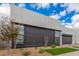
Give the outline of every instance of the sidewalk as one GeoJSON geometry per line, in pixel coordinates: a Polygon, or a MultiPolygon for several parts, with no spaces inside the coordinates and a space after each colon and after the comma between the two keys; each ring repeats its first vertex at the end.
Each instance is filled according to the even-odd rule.
{"type": "Polygon", "coordinates": [[[72,52],[59,55],[57,56],[79,56],[79,51],[76,51],[72,52]]]}

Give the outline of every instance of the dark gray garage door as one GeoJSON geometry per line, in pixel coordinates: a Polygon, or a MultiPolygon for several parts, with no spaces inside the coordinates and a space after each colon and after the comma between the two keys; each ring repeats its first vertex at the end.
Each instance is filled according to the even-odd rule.
{"type": "Polygon", "coordinates": [[[34,27],[26,26],[24,28],[25,30],[24,31],[25,35],[24,33],[25,37],[24,35],[24,43],[25,47],[36,46],[44,46],[45,41],[45,37],[46,39],[47,37],[48,45],[51,45],[54,41],[54,31],[43,29],[34,27]]]}
{"type": "Polygon", "coordinates": [[[72,44],[72,35],[64,35],[66,34],[62,35],[62,44],[72,44]]]}

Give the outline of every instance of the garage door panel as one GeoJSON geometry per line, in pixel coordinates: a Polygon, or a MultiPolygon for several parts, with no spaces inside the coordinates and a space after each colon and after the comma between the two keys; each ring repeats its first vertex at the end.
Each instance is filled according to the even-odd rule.
{"type": "Polygon", "coordinates": [[[64,35],[62,37],[62,44],[72,44],[72,36],[64,35]]]}
{"type": "Polygon", "coordinates": [[[45,35],[47,35],[48,37],[48,45],[54,44],[53,43],[54,35],[54,31],[44,29],[32,27],[26,26],[25,27],[24,34],[25,32],[24,41],[25,39],[24,44],[26,47],[31,46],[44,46],[45,42],[45,35]],[[47,34],[45,34],[45,33],[46,33],[47,34]]]}

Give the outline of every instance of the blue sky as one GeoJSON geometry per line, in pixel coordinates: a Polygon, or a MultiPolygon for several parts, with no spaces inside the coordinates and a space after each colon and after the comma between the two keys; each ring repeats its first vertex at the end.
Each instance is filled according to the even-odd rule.
{"type": "MultiPolygon", "coordinates": [[[[76,3],[76,4],[75,3],[68,4],[68,3],[25,3],[25,4],[18,4],[16,3],[15,5],[43,14],[43,15],[49,16],[49,17],[56,18],[56,19],[60,20],[62,25],[71,28],[73,25],[75,26],[75,24],[77,24],[76,28],[78,26],[78,23],[75,23],[76,21],[75,21],[75,16],[78,19],[78,15],[79,15],[79,7],[78,6],[79,4],[76,3]]],[[[78,20],[77,21],[78,21],[78,20]]]]}

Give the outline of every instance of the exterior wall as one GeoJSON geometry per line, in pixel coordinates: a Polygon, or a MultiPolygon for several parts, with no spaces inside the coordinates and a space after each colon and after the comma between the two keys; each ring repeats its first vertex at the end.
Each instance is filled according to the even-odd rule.
{"type": "MultiPolygon", "coordinates": [[[[52,30],[44,28],[43,28],[32,26],[24,25],[20,25],[23,26],[24,26],[24,36],[23,43],[21,44],[17,44],[18,49],[19,48],[24,47],[34,47],[39,46],[37,47],[41,46],[45,46],[46,42],[47,44],[47,46],[52,46],[50,45],[57,43],[55,44],[60,45],[60,37],[59,36],[55,36],[55,31],[56,30],[52,30]]],[[[61,33],[60,32],[60,31],[56,31],[57,32],[61,33]]]]}
{"type": "Polygon", "coordinates": [[[74,33],[73,29],[71,29],[66,27],[62,27],[62,34],[68,34],[73,35],[74,33]]]}
{"type": "Polygon", "coordinates": [[[62,27],[62,34],[72,35],[72,44],[79,44],[79,38],[78,33],[79,31],[77,30],[64,27],[62,27]]]}
{"type": "Polygon", "coordinates": [[[73,40],[73,44],[79,44],[79,30],[78,29],[74,29],[73,40]]]}
{"type": "Polygon", "coordinates": [[[11,18],[16,20],[13,21],[16,22],[29,25],[41,27],[52,29],[61,30],[61,22],[59,20],[51,18],[47,16],[45,16],[41,14],[34,12],[30,10],[28,10],[24,8],[13,5],[11,5],[11,18]]]}

